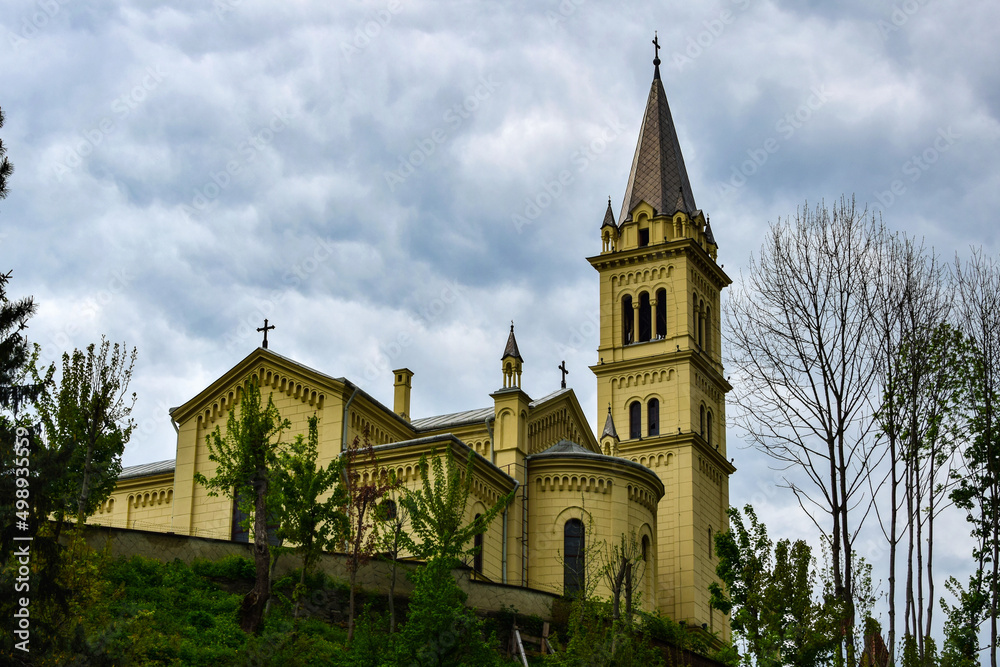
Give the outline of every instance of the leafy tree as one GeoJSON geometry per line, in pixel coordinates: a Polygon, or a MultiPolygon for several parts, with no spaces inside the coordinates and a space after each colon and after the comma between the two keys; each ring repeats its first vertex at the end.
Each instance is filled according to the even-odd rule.
{"type": "Polygon", "coordinates": [[[279,452],[276,472],[276,485],[279,495],[280,537],[296,545],[294,549],[302,559],[301,577],[294,593],[294,618],[298,620],[301,598],[304,593],[307,573],[319,559],[323,551],[330,549],[347,533],[347,518],[344,511],[347,501],[346,489],[341,485],[342,461],[334,458],[326,468],[317,466],[318,450],[318,418],[314,415],[308,419],[308,437],[298,434],[287,450],[279,452]]]}
{"type": "Polygon", "coordinates": [[[366,425],[362,438],[356,437],[345,453],[344,469],[347,495],[348,545],[347,565],[349,574],[349,602],[348,643],[354,638],[356,608],[355,604],[358,570],[372,558],[376,552],[378,535],[376,525],[379,518],[377,508],[387,493],[398,485],[393,474],[380,466],[369,438],[369,430],[366,425]]]}
{"type": "Polygon", "coordinates": [[[442,457],[431,451],[432,463],[426,453],[421,457],[418,466],[423,487],[402,496],[401,503],[409,513],[413,533],[416,537],[414,552],[416,556],[429,560],[443,560],[452,568],[464,557],[473,554],[475,546],[468,546],[475,536],[484,532],[493,520],[512,499],[514,491],[499,499],[496,504],[480,514],[470,523],[465,522],[468,500],[474,475],[474,454],[470,451],[464,468],[459,467],[449,446],[446,456],[442,457]]]}
{"type": "Polygon", "coordinates": [[[980,580],[983,574],[980,568],[970,578],[969,584],[965,588],[952,576],[946,581],[945,586],[957,600],[957,604],[949,605],[943,598],[939,601],[946,616],[944,631],[945,638],[942,649],[942,667],[977,667],[979,663],[978,655],[980,650],[979,645],[978,630],[986,614],[988,602],[988,593],[980,580]]]}
{"type": "MultiPolygon", "coordinates": [[[[998,646],[998,621],[1000,617],[1000,482],[1000,425],[996,411],[1000,403],[1000,261],[984,256],[980,249],[964,265],[956,259],[955,272],[959,295],[958,313],[959,325],[965,335],[971,342],[973,360],[968,374],[964,396],[969,416],[967,443],[960,451],[962,466],[953,473],[957,484],[950,496],[959,508],[965,511],[975,543],[973,554],[976,565],[976,573],[969,582],[979,589],[966,592],[973,599],[984,603],[982,619],[970,614],[966,619],[989,623],[989,646],[998,646]]],[[[997,667],[997,650],[990,653],[990,666],[997,667]]]]}
{"type": "Polygon", "coordinates": [[[389,632],[393,634],[396,630],[396,612],[394,599],[397,580],[398,560],[403,552],[413,552],[414,544],[407,531],[409,524],[409,512],[405,506],[400,503],[396,492],[403,490],[398,487],[389,491],[386,499],[379,505],[379,527],[378,548],[382,556],[389,564],[389,589],[388,593],[389,627],[389,632]]]}
{"type": "Polygon", "coordinates": [[[270,594],[270,551],[268,539],[268,507],[274,507],[276,486],[273,481],[277,467],[282,433],[290,427],[290,421],[282,418],[270,394],[265,407],[257,381],[253,380],[238,388],[238,405],[231,410],[228,417],[225,436],[218,425],[206,438],[210,461],[216,464],[215,475],[209,480],[201,472],[195,473],[195,480],[206,487],[210,496],[225,495],[239,502],[241,510],[252,516],[254,539],[253,550],[256,576],[254,587],[244,598],[240,612],[240,627],[249,634],[258,632],[270,594]]]}
{"type": "Polygon", "coordinates": [[[840,612],[832,595],[820,602],[813,601],[813,591],[817,583],[817,574],[812,565],[811,549],[804,541],[772,543],[763,524],[759,522],[751,505],[743,508],[749,522],[748,528],[737,508],[729,508],[731,530],[716,535],[715,543],[718,560],[717,573],[725,588],[713,582],[710,586],[711,606],[731,616],[731,627],[745,644],[743,659],[745,665],[755,664],[759,667],[785,665],[813,665],[832,656],[839,640],[840,612]]]}
{"type": "Polygon", "coordinates": [[[44,386],[36,408],[50,455],[67,464],[57,486],[54,511],[60,524],[64,515],[75,511],[77,524],[81,525],[113,492],[121,466],[121,456],[135,426],[130,416],[137,395],[128,391],[137,354],[135,347],[129,352],[124,344],[112,343],[103,338],[100,346],[92,344],[84,351],[63,354],[61,376],[57,384],[54,380],[55,367],[51,366],[41,375],[35,363],[32,367],[35,382],[44,386]]]}
{"type": "Polygon", "coordinates": [[[467,596],[456,583],[452,575],[452,565],[447,558],[435,558],[412,574],[414,589],[410,597],[407,620],[395,637],[396,664],[448,666],[473,665],[501,665],[495,636],[484,637],[484,622],[465,606],[467,596]]]}
{"type": "Polygon", "coordinates": [[[612,618],[615,623],[621,620],[621,602],[624,595],[625,607],[625,624],[631,628],[634,592],[639,589],[645,574],[645,562],[643,558],[642,549],[633,530],[628,536],[622,532],[619,542],[599,552],[600,570],[611,591],[612,611],[612,618]]]}

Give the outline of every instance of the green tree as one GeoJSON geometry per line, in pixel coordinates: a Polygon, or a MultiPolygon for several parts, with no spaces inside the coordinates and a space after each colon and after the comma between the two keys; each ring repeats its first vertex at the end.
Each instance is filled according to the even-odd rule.
{"type": "Polygon", "coordinates": [[[276,486],[273,482],[278,463],[282,433],[290,427],[290,421],[282,418],[269,393],[265,407],[257,381],[251,379],[238,388],[238,405],[230,411],[224,436],[219,426],[206,437],[210,461],[216,464],[215,475],[210,479],[198,471],[194,480],[206,487],[210,496],[223,495],[234,499],[245,513],[252,517],[254,538],[253,550],[256,574],[254,588],[244,597],[240,612],[240,626],[246,633],[256,633],[260,626],[270,593],[270,549],[268,539],[268,507],[274,507],[276,486]]]}
{"type": "Polygon", "coordinates": [[[470,609],[465,606],[467,596],[455,582],[449,558],[435,558],[413,573],[414,589],[410,597],[407,620],[395,637],[396,664],[405,665],[463,666],[468,665],[501,665],[495,636],[484,637],[484,622],[470,609]]]}
{"type": "Polygon", "coordinates": [[[112,343],[103,338],[100,346],[91,343],[85,351],[76,350],[71,354],[63,353],[60,380],[54,381],[54,365],[47,368],[43,377],[34,363],[32,369],[36,384],[42,384],[44,388],[37,402],[36,408],[50,455],[67,464],[57,488],[54,511],[60,524],[64,515],[75,512],[77,525],[81,525],[113,492],[121,467],[121,456],[135,426],[130,416],[137,395],[128,391],[137,354],[135,347],[130,352],[124,344],[112,343]]]}
{"type": "Polygon", "coordinates": [[[500,498],[494,506],[481,513],[471,522],[466,521],[468,500],[474,475],[474,454],[470,450],[465,467],[458,466],[450,446],[444,458],[431,451],[432,462],[426,454],[421,456],[418,466],[422,487],[403,496],[401,503],[408,511],[415,540],[414,555],[429,560],[443,560],[452,568],[464,557],[474,553],[475,547],[470,545],[476,535],[483,533],[494,519],[512,499],[514,491],[500,498]]]}
{"type": "MultiPolygon", "coordinates": [[[[953,472],[956,483],[950,497],[960,509],[965,511],[974,540],[975,573],[969,582],[978,589],[965,592],[972,600],[983,601],[982,614],[964,615],[968,622],[978,622],[972,633],[978,632],[978,623],[988,622],[989,646],[996,647],[998,643],[998,620],[1000,616],[1000,520],[1000,431],[997,410],[1000,400],[1000,262],[977,250],[964,265],[956,259],[955,271],[959,294],[958,313],[959,325],[972,347],[972,361],[964,395],[969,417],[966,445],[960,449],[961,466],[953,472]]],[[[998,667],[997,650],[989,654],[991,667],[998,667]]],[[[959,607],[965,606],[960,599],[959,607]]]]}
{"type": "Polygon", "coordinates": [[[347,533],[348,542],[347,561],[349,576],[349,595],[348,644],[353,638],[355,629],[357,573],[375,554],[378,544],[378,534],[377,525],[380,518],[378,508],[386,494],[398,485],[393,474],[380,466],[369,438],[369,428],[365,426],[362,438],[356,437],[344,455],[345,482],[348,500],[347,509],[348,528],[347,533]]]}
{"type": "Polygon", "coordinates": [[[725,588],[713,582],[710,587],[712,607],[731,615],[731,628],[744,644],[743,659],[745,665],[755,664],[759,667],[785,665],[815,665],[832,656],[839,641],[840,611],[832,594],[822,601],[813,601],[817,580],[810,547],[803,541],[780,540],[776,545],[772,543],[763,524],[759,522],[752,507],[748,505],[743,508],[750,525],[747,527],[737,508],[729,508],[731,530],[716,535],[715,544],[718,558],[717,573],[725,588]]]}
{"type": "Polygon", "coordinates": [[[391,490],[379,507],[379,527],[378,548],[382,558],[389,563],[389,589],[387,598],[389,614],[389,632],[393,634],[396,630],[395,590],[397,582],[398,560],[403,552],[413,552],[414,544],[407,531],[409,524],[409,511],[399,501],[398,495],[402,488],[398,487],[391,490]]]}
{"type": "Polygon", "coordinates": [[[298,620],[301,598],[305,591],[306,576],[325,550],[331,549],[347,532],[347,517],[344,510],[347,502],[346,488],[341,484],[342,460],[335,457],[326,468],[317,466],[318,450],[318,418],[314,415],[308,419],[308,436],[298,435],[286,450],[279,452],[275,478],[279,497],[279,508],[277,514],[280,520],[279,536],[295,545],[294,549],[302,559],[302,569],[299,583],[294,592],[294,618],[298,620]]]}

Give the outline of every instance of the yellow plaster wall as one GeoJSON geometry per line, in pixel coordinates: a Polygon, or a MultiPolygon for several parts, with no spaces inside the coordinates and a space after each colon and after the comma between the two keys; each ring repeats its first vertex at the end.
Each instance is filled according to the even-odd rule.
{"type": "Polygon", "coordinates": [[[168,532],[172,531],[173,489],[173,473],[168,473],[140,478],[124,480],[118,484],[112,494],[86,522],[92,524],[116,527],[168,532]]]}

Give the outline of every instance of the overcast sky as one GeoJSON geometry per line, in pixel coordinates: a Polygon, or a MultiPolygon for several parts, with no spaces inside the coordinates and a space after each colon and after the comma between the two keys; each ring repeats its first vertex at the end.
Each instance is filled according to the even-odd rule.
{"type": "MultiPolygon", "coordinates": [[[[33,295],[40,308],[28,331],[48,359],[106,336],[138,347],[136,416],[139,427],[125,453],[126,466],[174,457],[175,440],[166,410],[189,399],[260,344],[255,328],[269,317],[271,349],[331,375],[348,377],[391,406],[393,368],[414,370],[413,417],[487,406],[500,381],[499,358],[512,319],[525,363],[523,387],[535,398],[558,388],[560,360],[567,360],[570,383],[596,427],[595,361],[598,282],[585,257],[596,254],[608,195],[619,211],[652,75],[653,31],[658,30],[662,75],[698,206],[709,214],[726,271],[737,279],[770,222],[794,214],[796,207],[851,194],[882,212],[889,226],[923,237],[947,257],[977,244],[997,253],[996,214],[1000,206],[1000,4],[983,2],[776,2],[756,1],[600,3],[592,0],[537,2],[264,2],[252,0],[99,3],[8,0],[0,17],[0,104],[8,119],[0,134],[15,166],[9,197],[0,204],[0,270],[13,269],[10,296],[33,295]]],[[[768,462],[730,433],[730,452],[740,470],[731,480],[734,505],[755,499],[779,527],[802,523],[789,495],[760,482],[768,462]]]]}

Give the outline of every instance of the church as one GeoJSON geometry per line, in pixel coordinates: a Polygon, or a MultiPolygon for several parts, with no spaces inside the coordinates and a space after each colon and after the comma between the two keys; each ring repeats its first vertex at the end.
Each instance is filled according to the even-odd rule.
{"type": "MultiPolygon", "coordinates": [[[[579,545],[617,544],[623,534],[636,536],[645,565],[640,590],[642,607],[729,638],[728,619],[710,608],[708,586],[715,578],[714,532],[727,529],[728,479],[735,470],[726,455],[725,394],[731,389],[722,372],[719,295],[732,282],[717,263],[717,245],[708,219],[696,205],[655,58],[654,74],[618,220],[609,202],[603,218],[596,214],[592,232],[597,254],[586,259],[597,272],[600,286],[600,340],[592,370],[596,378],[600,424],[590,425],[571,387],[535,399],[520,388],[525,367],[512,324],[497,366],[485,359],[482,372],[496,373],[498,389],[483,399],[481,408],[428,417],[409,414],[414,372],[404,367],[393,371],[394,405],[386,407],[350,379],[326,374],[269,350],[265,343],[199,393],[168,413],[177,432],[176,459],[123,469],[114,492],[90,521],[97,524],[231,540],[247,540],[231,498],[211,497],[195,480],[195,472],[213,476],[206,439],[237,405],[238,387],[253,379],[291,423],[291,434],[306,432],[308,417],[319,416],[320,463],[324,465],[367,430],[381,466],[394,470],[405,488],[419,487],[418,460],[423,453],[453,451],[459,461],[474,453],[474,479],[468,513],[469,520],[513,490],[513,499],[479,539],[481,551],[469,564],[482,580],[562,594],[574,592],[592,554],[579,545]]],[[[597,595],[608,595],[606,584],[595,582],[597,595]]]]}

